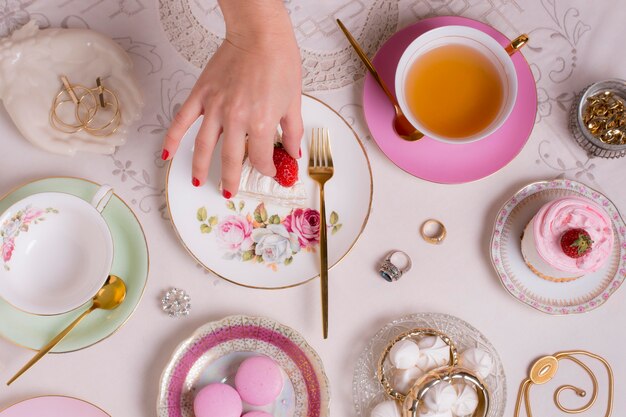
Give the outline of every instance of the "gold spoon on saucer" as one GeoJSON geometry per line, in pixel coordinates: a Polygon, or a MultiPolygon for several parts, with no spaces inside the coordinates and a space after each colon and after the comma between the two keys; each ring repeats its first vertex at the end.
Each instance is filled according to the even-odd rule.
{"type": "Polygon", "coordinates": [[[97,309],[112,310],[118,307],[124,301],[126,294],[126,285],[122,279],[114,275],[109,275],[104,285],[93,298],[91,307],[85,311],[45,346],[27,363],[6,383],[9,385],[17,379],[44,356],[53,348],[90,313],[97,309]]]}
{"type": "Polygon", "coordinates": [[[395,116],[393,122],[393,127],[397,134],[403,139],[407,141],[416,141],[422,138],[424,135],[413,126],[403,113],[395,97],[389,90],[370,60],[355,39],[341,21],[337,18],[337,23],[343,32],[361,60],[365,65],[368,70],[387,96],[394,108],[395,116]]]}

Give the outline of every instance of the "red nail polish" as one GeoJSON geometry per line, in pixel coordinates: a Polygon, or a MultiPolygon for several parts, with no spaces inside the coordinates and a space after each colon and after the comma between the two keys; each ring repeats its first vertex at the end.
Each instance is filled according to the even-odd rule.
{"type": "Polygon", "coordinates": [[[302,151],[300,147],[299,152],[299,157],[303,156],[302,155],[302,151]]]}
{"type": "Polygon", "coordinates": [[[228,190],[224,189],[223,192],[223,197],[227,199],[229,199],[233,196],[232,195],[228,190]]]}
{"type": "Polygon", "coordinates": [[[166,160],[168,159],[169,155],[169,151],[167,149],[163,149],[162,152],[161,159],[165,161],[166,160]]]}
{"type": "Polygon", "coordinates": [[[196,178],[194,177],[192,180],[192,184],[194,187],[198,187],[200,185],[200,181],[196,178]]]}

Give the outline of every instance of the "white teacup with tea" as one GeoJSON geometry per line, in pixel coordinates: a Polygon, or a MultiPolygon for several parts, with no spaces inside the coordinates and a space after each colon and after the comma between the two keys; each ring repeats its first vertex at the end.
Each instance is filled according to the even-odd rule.
{"type": "Polygon", "coordinates": [[[400,106],[407,118],[420,132],[433,139],[454,144],[477,141],[495,132],[508,118],[516,102],[518,84],[515,68],[508,51],[494,39],[482,31],[464,26],[445,26],[428,31],[417,38],[405,50],[397,67],[395,81],[396,94],[400,106]]]}
{"type": "Polygon", "coordinates": [[[43,315],[61,314],[77,308],[89,301],[101,287],[110,273],[113,259],[113,241],[111,233],[101,213],[108,203],[113,193],[111,187],[104,185],[99,188],[90,203],[74,195],[57,192],[44,192],[31,195],[13,204],[0,217],[0,297],[16,308],[32,314],[43,315]]]}

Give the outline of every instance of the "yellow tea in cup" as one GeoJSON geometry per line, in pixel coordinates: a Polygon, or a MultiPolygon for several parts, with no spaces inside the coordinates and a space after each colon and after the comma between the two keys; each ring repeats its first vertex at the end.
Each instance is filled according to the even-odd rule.
{"type": "Polygon", "coordinates": [[[488,128],[498,115],[503,105],[504,97],[502,81],[495,64],[481,52],[470,46],[458,44],[445,44],[426,52],[417,58],[407,72],[405,94],[406,103],[412,113],[425,128],[443,137],[453,140],[467,138],[488,128]]]}

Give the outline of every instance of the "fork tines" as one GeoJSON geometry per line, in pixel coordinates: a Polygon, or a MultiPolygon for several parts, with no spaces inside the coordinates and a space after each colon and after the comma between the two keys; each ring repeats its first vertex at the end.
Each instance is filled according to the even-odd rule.
{"type": "Polygon", "coordinates": [[[309,167],[332,168],[333,166],[331,148],[328,128],[313,128],[311,137],[309,157],[309,167]]]}

